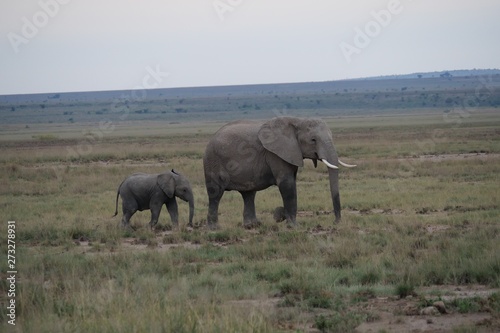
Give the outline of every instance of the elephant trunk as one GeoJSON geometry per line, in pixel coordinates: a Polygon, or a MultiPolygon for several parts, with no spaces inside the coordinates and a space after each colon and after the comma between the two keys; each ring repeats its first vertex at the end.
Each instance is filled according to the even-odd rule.
{"type": "Polygon", "coordinates": [[[328,168],[329,175],[330,189],[331,197],[333,205],[333,208],[335,216],[335,221],[336,223],[340,222],[341,216],[341,210],[340,197],[338,179],[338,169],[334,169],[328,168]]]}
{"type": "Polygon", "coordinates": [[[193,222],[194,210],[194,199],[192,195],[189,201],[188,200],[189,204],[189,221],[188,225],[192,227],[193,227],[192,220],[193,222]]]}
{"type": "Polygon", "coordinates": [[[338,156],[332,142],[329,140],[325,140],[327,141],[326,145],[322,147],[324,149],[319,149],[319,158],[328,166],[328,170],[330,187],[330,192],[333,206],[333,210],[335,217],[335,221],[336,223],[340,222],[341,216],[341,209],[339,187],[339,178],[338,176],[339,172],[338,168],[339,162],[338,156]]]}

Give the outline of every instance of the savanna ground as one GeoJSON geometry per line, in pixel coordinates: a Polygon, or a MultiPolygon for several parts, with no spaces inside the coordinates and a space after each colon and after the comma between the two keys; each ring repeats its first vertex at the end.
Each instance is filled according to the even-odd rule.
{"type": "Polygon", "coordinates": [[[276,187],[257,193],[256,208],[263,225],[250,231],[242,227],[242,201],[238,192],[226,192],[220,204],[219,230],[211,231],[205,228],[208,199],[205,191],[201,157],[209,137],[222,123],[171,124],[158,122],[125,123],[82,147],[78,138],[64,132],[77,124],[18,127],[12,137],[3,136],[0,160],[0,191],[2,271],[0,290],[2,331],[33,332],[391,332],[417,331],[434,332],[496,332],[500,330],[500,115],[496,109],[481,108],[466,117],[448,121],[442,112],[410,113],[380,117],[348,117],[328,119],[340,157],[358,168],[340,170],[340,180],[343,220],[334,225],[326,167],[308,162],[298,171],[298,223],[294,229],[273,221],[272,212],[282,201],[276,187]],[[179,200],[180,228],[173,229],[164,208],[156,231],[148,230],[149,212],[136,213],[132,219],[134,231],[117,229],[121,214],[113,219],[117,186],[131,172],[158,172],[173,168],[186,175],[193,186],[196,208],[194,229],[186,229],[188,206],[179,200]],[[16,220],[17,315],[15,328],[7,324],[5,305],[7,300],[6,220],[16,220]],[[445,314],[427,308],[442,300],[445,314]],[[36,136],[22,134],[37,129],[36,136]]]}

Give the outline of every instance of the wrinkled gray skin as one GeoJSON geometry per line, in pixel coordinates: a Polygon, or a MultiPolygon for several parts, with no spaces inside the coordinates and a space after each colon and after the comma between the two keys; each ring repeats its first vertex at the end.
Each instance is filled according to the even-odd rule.
{"type": "MultiPolygon", "coordinates": [[[[296,225],[297,205],[296,176],[298,168],[303,166],[303,159],[312,159],[316,168],[318,160],[324,159],[331,164],[338,166],[338,156],[333,144],[331,132],[325,122],[319,119],[288,117],[278,117],[265,122],[241,120],[229,123],[219,129],[208,143],[204,157],[204,169],[207,192],[209,197],[209,209],[207,219],[209,227],[216,227],[218,219],[218,206],[224,192],[234,190],[240,192],[244,200],[243,222],[245,227],[251,227],[259,223],[256,216],[254,200],[256,192],[267,188],[273,185],[277,185],[282,196],[284,208],[284,217],[289,225],[296,225]]],[[[336,222],[341,220],[341,210],[338,180],[338,169],[328,168],[331,198],[336,222]]]]}
{"type": "Polygon", "coordinates": [[[152,228],[157,224],[163,203],[166,206],[174,226],[178,226],[178,207],[176,197],[177,197],[189,203],[189,221],[188,225],[192,227],[192,223],[194,212],[194,199],[192,190],[188,180],[183,176],[173,170],[158,174],[153,174],[137,173],[130,176],[122,182],[117,191],[115,217],[118,213],[118,197],[121,195],[123,215],[121,223],[122,227],[129,227],[129,223],[130,219],[135,212],[150,209],[151,213],[150,227],[152,228]]]}

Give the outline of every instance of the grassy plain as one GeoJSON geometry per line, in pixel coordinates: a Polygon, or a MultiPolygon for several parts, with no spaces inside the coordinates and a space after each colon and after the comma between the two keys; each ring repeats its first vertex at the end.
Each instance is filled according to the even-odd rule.
{"type": "MultiPolygon", "coordinates": [[[[454,294],[453,288],[488,288],[491,292],[486,297],[453,298],[445,302],[450,314],[486,313],[490,317],[478,327],[474,321],[453,323],[456,331],[496,331],[500,322],[500,191],[500,116],[495,109],[480,108],[466,118],[448,121],[443,112],[414,112],[401,115],[328,118],[339,154],[346,162],[357,164],[357,168],[340,170],[343,217],[341,224],[333,224],[326,167],[308,162],[298,173],[298,226],[292,229],[272,221],[272,210],[282,202],[276,187],[257,193],[256,206],[262,225],[254,230],[242,229],[242,200],[238,193],[226,192],[220,206],[220,230],[210,231],[204,228],[208,200],[205,192],[201,158],[208,138],[222,123],[173,124],[147,121],[117,125],[114,130],[98,135],[95,124],[71,124],[59,127],[51,124],[15,128],[11,138],[3,136],[0,160],[0,209],[3,220],[16,220],[17,286],[17,332],[350,332],[359,325],[382,320],[382,315],[372,303],[379,299],[395,303],[403,299],[410,310],[400,307],[392,313],[400,324],[432,302],[454,294]],[[190,178],[195,196],[195,230],[186,229],[188,206],[179,201],[181,228],[172,230],[167,212],[163,210],[157,231],[148,231],[149,212],[137,213],[132,219],[135,231],[124,231],[117,228],[119,217],[113,218],[116,189],[123,178],[134,172],[159,172],[173,167],[190,178]],[[80,131],[70,131],[67,126],[79,126],[80,131]]],[[[2,275],[0,299],[4,310],[7,282],[2,275]]],[[[0,315],[2,329],[11,329],[3,309],[0,315]]],[[[6,260],[1,260],[1,271],[6,272],[6,260]]],[[[6,224],[2,223],[1,235],[6,235],[6,224]]]]}

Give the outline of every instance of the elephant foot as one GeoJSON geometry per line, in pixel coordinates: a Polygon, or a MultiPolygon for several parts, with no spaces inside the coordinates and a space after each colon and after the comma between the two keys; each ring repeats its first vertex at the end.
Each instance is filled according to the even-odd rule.
{"type": "Polygon", "coordinates": [[[132,236],[135,231],[134,226],[133,228],[130,224],[126,225],[123,225],[123,223],[120,227],[122,234],[126,237],[132,236]]]}
{"type": "Polygon", "coordinates": [[[279,206],[281,207],[276,207],[273,213],[273,217],[275,221],[276,222],[278,223],[283,221],[286,219],[284,207],[279,206]]]}
{"type": "Polygon", "coordinates": [[[150,222],[149,225],[151,230],[154,231],[158,223],[158,221],[153,221],[155,222],[150,222]]]}
{"type": "MultiPolygon", "coordinates": [[[[209,213],[206,220],[207,226],[216,225],[218,224],[218,215],[216,214],[211,214],[209,213]]],[[[206,221],[202,221],[203,224],[206,221]]]]}
{"type": "Polygon", "coordinates": [[[248,230],[251,230],[257,228],[258,226],[257,224],[247,223],[248,224],[243,224],[243,227],[248,230]]]}
{"type": "Polygon", "coordinates": [[[220,225],[219,227],[218,223],[208,223],[207,226],[208,229],[211,230],[220,230],[220,225]]]}
{"type": "Polygon", "coordinates": [[[246,229],[253,229],[259,227],[261,224],[260,220],[256,219],[252,219],[254,220],[250,220],[244,221],[243,226],[246,229]]]}

